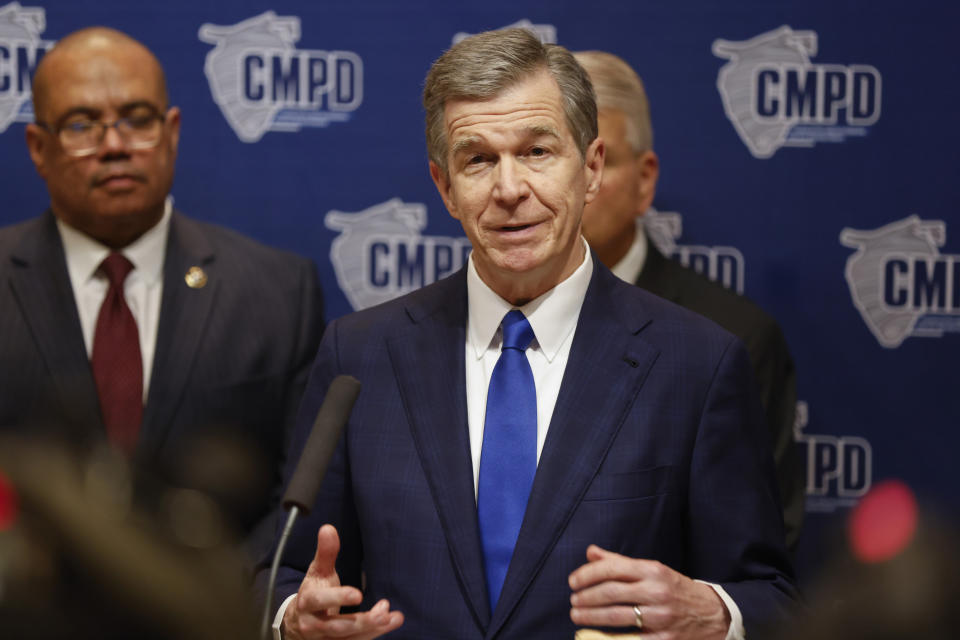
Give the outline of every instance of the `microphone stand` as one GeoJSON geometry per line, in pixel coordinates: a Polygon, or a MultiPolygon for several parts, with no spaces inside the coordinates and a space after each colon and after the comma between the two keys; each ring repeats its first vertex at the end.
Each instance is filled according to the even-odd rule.
{"type": "Polygon", "coordinates": [[[262,620],[260,637],[264,640],[271,640],[270,630],[271,631],[270,615],[273,607],[273,596],[280,560],[284,550],[295,521],[299,514],[299,507],[296,505],[292,505],[278,544],[277,550],[274,555],[268,580],[266,604],[262,620]]]}
{"type": "Polygon", "coordinates": [[[324,476],[341,434],[347,422],[360,390],[360,383],[355,378],[345,375],[339,375],[331,382],[284,495],[281,504],[291,509],[273,558],[267,589],[266,602],[260,633],[263,640],[271,640],[270,629],[270,616],[273,606],[273,596],[280,560],[296,519],[300,513],[309,514],[318,494],[324,476]]]}

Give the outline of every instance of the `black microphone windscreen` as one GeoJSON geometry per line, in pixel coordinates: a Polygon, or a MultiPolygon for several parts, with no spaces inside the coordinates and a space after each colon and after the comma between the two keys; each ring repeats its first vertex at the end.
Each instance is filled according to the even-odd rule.
{"type": "Polygon", "coordinates": [[[327,392],[295,470],[283,498],[283,506],[288,509],[295,504],[303,513],[308,513],[313,505],[329,463],[360,390],[360,382],[351,376],[340,375],[333,380],[327,392]]]}

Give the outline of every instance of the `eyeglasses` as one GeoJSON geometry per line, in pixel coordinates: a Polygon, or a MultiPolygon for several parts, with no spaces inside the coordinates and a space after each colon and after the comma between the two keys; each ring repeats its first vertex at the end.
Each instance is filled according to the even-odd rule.
{"type": "Polygon", "coordinates": [[[139,109],[132,113],[111,123],[83,118],[70,120],[56,127],[52,127],[42,122],[35,123],[51,133],[57,136],[65,153],[74,157],[81,157],[95,154],[102,143],[108,128],[114,128],[130,149],[148,149],[157,145],[161,137],[165,115],[159,113],[151,107],[139,109]]]}

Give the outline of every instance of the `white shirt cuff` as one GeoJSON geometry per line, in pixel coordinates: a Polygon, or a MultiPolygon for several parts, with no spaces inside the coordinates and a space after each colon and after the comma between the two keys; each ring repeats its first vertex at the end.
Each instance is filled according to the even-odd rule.
{"type": "Polygon", "coordinates": [[[725,640],[745,640],[745,631],[743,625],[742,615],[738,607],[734,601],[720,585],[700,580],[695,580],[713,588],[724,604],[730,614],[731,622],[725,640]]]}
{"type": "Polygon", "coordinates": [[[292,594],[285,599],[278,609],[272,625],[272,634],[273,640],[283,640],[281,632],[281,626],[286,609],[290,603],[296,596],[296,594],[292,594]]]}

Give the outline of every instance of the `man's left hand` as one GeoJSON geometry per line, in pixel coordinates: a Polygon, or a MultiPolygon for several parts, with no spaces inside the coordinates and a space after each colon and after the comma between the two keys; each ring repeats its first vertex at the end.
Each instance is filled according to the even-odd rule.
{"type": "Polygon", "coordinates": [[[577,626],[600,627],[638,627],[634,606],[638,606],[642,616],[642,629],[653,638],[666,638],[708,640],[724,640],[730,625],[730,615],[717,593],[708,585],[691,579],[657,561],[630,558],[590,545],[587,550],[587,562],[569,575],[569,583],[573,593],[571,597],[571,618],[577,626]]]}

